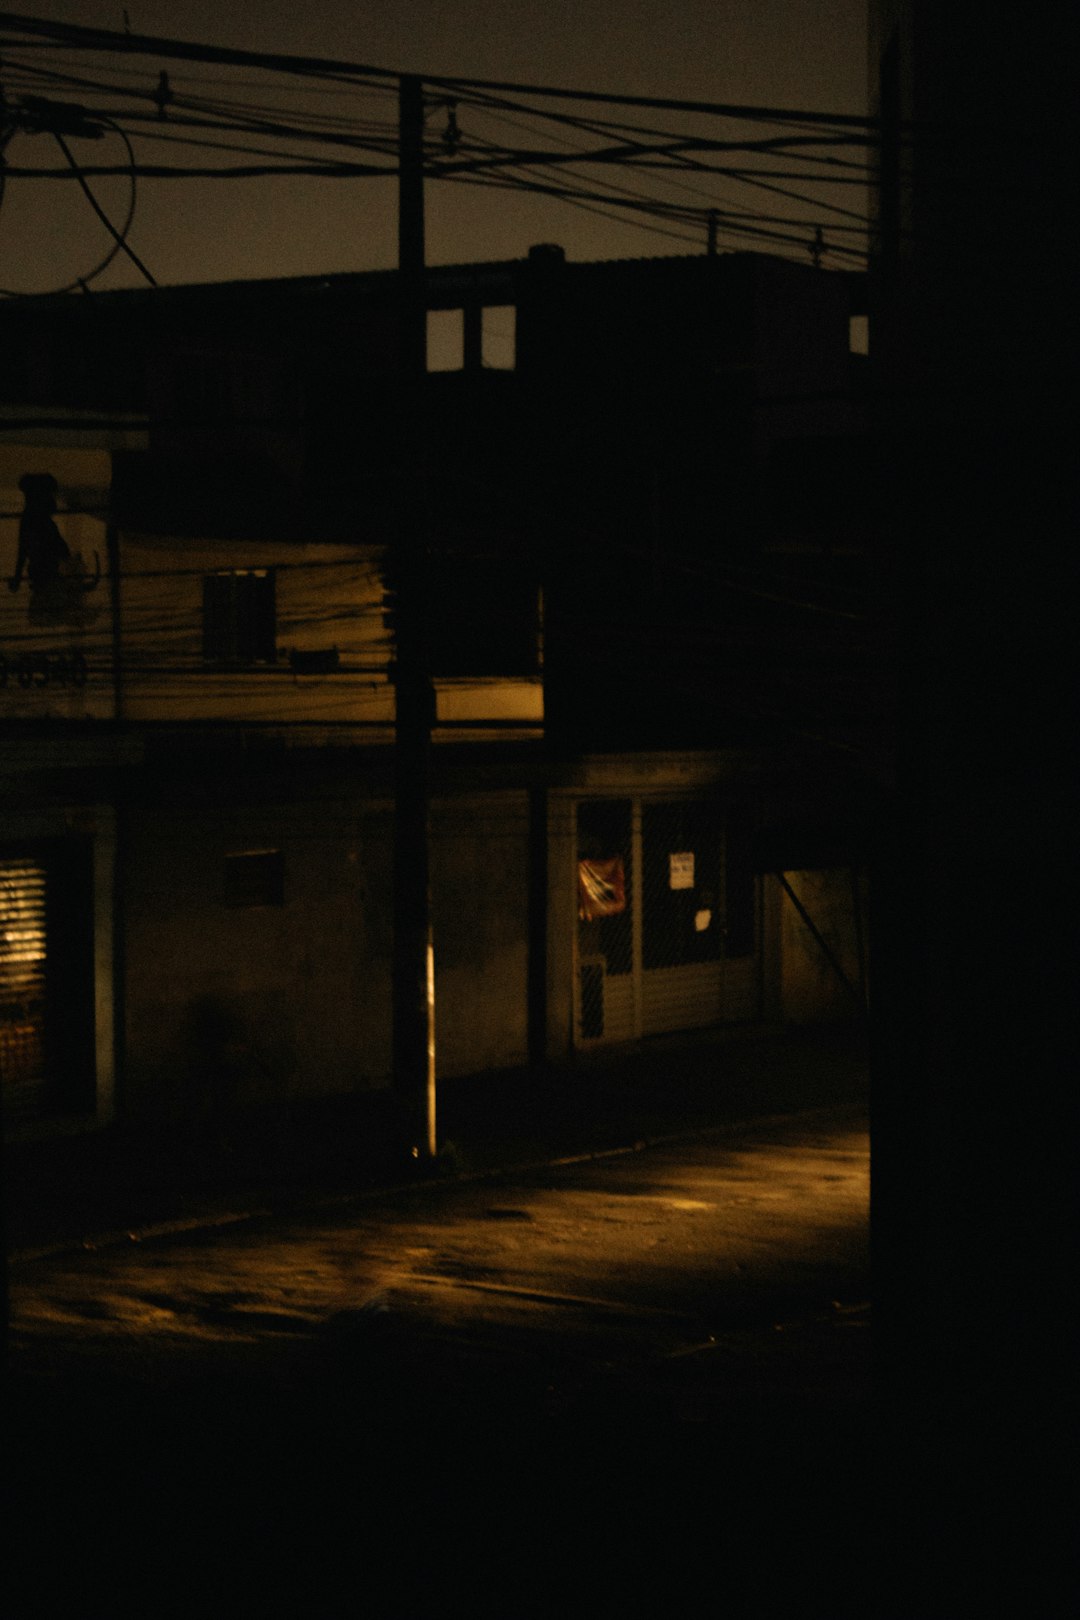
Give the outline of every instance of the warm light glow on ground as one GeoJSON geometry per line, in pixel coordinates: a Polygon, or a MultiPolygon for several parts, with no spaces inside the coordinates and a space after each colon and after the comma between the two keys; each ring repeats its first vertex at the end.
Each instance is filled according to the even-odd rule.
{"type": "Polygon", "coordinates": [[[592,1358],[676,1356],[744,1329],[822,1318],[867,1296],[869,1173],[868,1137],[864,1124],[811,1118],[762,1123],[733,1143],[731,1131],[484,1182],[434,1185],[369,1206],[274,1221],[239,1221],[211,1235],[161,1237],[17,1268],[12,1291],[15,1346],[24,1351],[183,1356],[189,1349],[311,1342],[329,1329],[363,1332],[376,1315],[393,1316],[415,1333],[475,1344],[528,1334],[592,1358]]]}

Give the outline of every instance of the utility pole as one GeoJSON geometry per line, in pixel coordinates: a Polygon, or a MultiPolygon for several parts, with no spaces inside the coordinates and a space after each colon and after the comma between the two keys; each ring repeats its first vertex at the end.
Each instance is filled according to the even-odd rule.
{"type": "Polygon", "coordinates": [[[425,435],[426,319],[423,165],[423,87],[420,78],[404,74],[399,81],[399,139],[398,456],[399,524],[391,567],[391,584],[395,597],[395,793],[393,965],[393,1084],[402,1109],[412,1156],[428,1162],[436,1155],[434,958],[429,871],[430,756],[434,698],[428,659],[427,611],[425,435]]]}

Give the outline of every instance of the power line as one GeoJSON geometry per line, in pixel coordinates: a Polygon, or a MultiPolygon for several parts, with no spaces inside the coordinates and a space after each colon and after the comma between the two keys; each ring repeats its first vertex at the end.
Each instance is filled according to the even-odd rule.
{"type": "MultiPolygon", "coordinates": [[[[0,27],[75,44],[88,50],[147,55],[261,68],[305,76],[354,77],[394,80],[400,77],[399,71],[329,58],[242,50],[65,24],[0,10],[0,27]]],[[[523,95],[596,104],[636,106],[770,122],[787,121],[839,129],[875,129],[878,121],[868,116],[664,98],[565,89],[551,86],[425,74],[418,75],[425,84],[462,92],[468,90],[523,95]]]]}
{"type": "MultiPolygon", "coordinates": [[[[140,258],[134,252],[127,240],[134,213],[134,179],[132,187],[132,203],[123,231],[118,231],[95,197],[62,135],[58,133],[54,137],[61,149],[75,178],[94,211],[116,243],[118,249],[125,253],[151,286],[158,286],[156,280],[140,258]]],[[[129,157],[129,170],[134,173],[134,156],[124,131],[117,130],[127,146],[129,157]]],[[[79,278],[84,281],[88,278],[79,278]]]]}
{"type": "MultiPolygon", "coordinates": [[[[626,224],[687,243],[699,240],[710,218],[721,221],[726,234],[760,240],[774,249],[816,253],[809,232],[819,230],[822,212],[860,223],[832,227],[833,240],[816,249],[850,260],[862,255],[834,238],[867,230],[859,214],[827,199],[773,183],[796,176],[803,184],[858,183],[852,176],[812,172],[813,164],[843,166],[849,161],[821,148],[865,142],[871,120],[843,120],[785,109],[749,108],[646,98],[611,97],[592,92],[566,92],[567,99],[626,103],[783,124],[797,133],[754,139],[715,139],[679,131],[656,130],[523,105],[496,92],[507,90],[556,98],[563,93],[551,87],[504,86],[434,76],[423,83],[448,88],[477,114],[513,124],[512,112],[541,124],[562,149],[509,147],[488,140],[454,141],[454,152],[442,152],[436,139],[428,140],[428,178],[488,185],[549,197],[612,221],[628,210],[634,218],[626,224]],[[668,170],[769,190],[809,211],[811,217],[732,210],[710,193],[677,180],[668,170]],[[605,177],[556,182],[551,168],[596,169],[615,165],[646,171],[651,182],[702,198],[697,209],[605,177]],[[738,153],[753,157],[784,155],[812,167],[792,172],[703,162],[705,155],[738,153]],[[552,130],[552,123],[605,142],[579,151],[552,130]]],[[[60,170],[8,167],[9,178],[74,178],[79,182],[128,172],[133,179],[233,180],[277,177],[382,178],[397,173],[397,130],[391,122],[328,119],[265,108],[232,98],[185,97],[159,88],[122,88],[123,96],[154,103],[154,112],[132,109],[93,115],[147,126],[136,138],[197,146],[208,152],[265,158],[266,162],[187,164],[131,162],[127,171],[106,164],[60,170]],[[218,134],[257,133],[272,141],[362,149],[381,161],[349,162],[184,135],[189,130],[218,134]],[[169,134],[159,128],[168,116],[169,134]]],[[[389,92],[395,73],[317,58],[281,57],[48,24],[38,31],[87,49],[185,56],[231,64],[250,63],[271,71],[320,76],[331,66],[344,75],[348,90],[389,92]],[[376,74],[361,85],[351,75],[376,74]]],[[[100,81],[35,67],[29,73],[100,93],[116,88],[100,81]]],[[[37,21],[0,12],[1,26],[37,21]]]]}
{"type": "MultiPolygon", "coordinates": [[[[58,127],[49,131],[60,146],[68,164],[68,172],[75,178],[97,214],[113,238],[113,247],[91,270],[58,288],[52,289],[53,294],[62,294],[79,288],[83,289],[109,266],[120,252],[124,251],[154,285],[153,278],[128,246],[127,239],[134,218],[137,186],[134,170],[134,155],[126,134],[116,126],[109,124],[125,145],[128,155],[128,165],[121,172],[131,181],[127,212],[123,226],[118,231],[101,208],[82,175],[58,127]]],[[[6,288],[0,288],[0,295],[16,297],[21,295],[6,288]]],[[[0,166],[0,177],[13,172],[9,165],[0,166]]]]}
{"type": "MultiPolygon", "coordinates": [[[[498,177],[490,176],[482,180],[477,176],[467,177],[467,183],[492,185],[506,189],[522,190],[553,197],[610,218],[615,217],[610,210],[617,208],[637,213],[651,213],[670,219],[674,217],[689,221],[691,212],[647,201],[624,200],[605,194],[572,189],[568,186],[503,175],[498,177]]],[[[764,228],[727,224],[728,231],[765,241],[799,247],[804,253],[809,249],[805,237],[764,228]]],[[[647,226],[639,219],[634,219],[635,228],[648,230],[688,242],[700,241],[700,234],[693,235],[656,225],[647,226]]],[[[866,253],[837,244],[827,244],[827,251],[863,262],[866,253]]],[[[704,208],[692,212],[702,226],[712,209],[704,208]]]]}
{"type": "MultiPolygon", "coordinates": [[[[673,133],[653,144],[623,140],[596,150],[520,149],[483,140],[459,143],[457,150],[472,155],[434,160],[436,141],[429,137],[429,173],[435,176],[495,166],[500,163],[541,161],[554,164],[594,165],[612,163],[635,166],[653,172],[688,166],[691,153],[778,154],[809,162],[826,160],[818,154],[802,154],[787,139],[775,138],[768,141],[720,140],[704,136],[673,133]]],[[[220,130],[225,133],[252,132],[304,144],[328,144],[396,152],[397,131],[391,123],[368,121],[366,134],[272,122],[256,110],[234,103],[202,104],[173,97],[169,104],[168,120],[171,131],[184,128],[220,130]]],[[[127,109],[98,111],[92,116],[160,124],[161,114],[127,109]]],[[[812,175],[798,170],[797,178],[822,184],[838,183],[838,178],[828,174],[812,175]]],[[[715,165],[690,165],[712,172],[727,172],[715,165]]],[[[144,99],[152,101],[156,98],[148,92],[144,99]]]]}

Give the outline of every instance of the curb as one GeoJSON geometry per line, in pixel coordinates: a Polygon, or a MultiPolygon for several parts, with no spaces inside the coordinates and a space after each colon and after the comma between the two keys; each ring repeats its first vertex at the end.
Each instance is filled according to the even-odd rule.
{"type": "Polygon", "coordinates": [[[677,1142],[718,1136],[727,1132],[804,1119],[864,1105],[845,1101],[762,1115],[742,1116],[713,1125],[695,1127],[639,1139],[630,1144],[541,1159],[508,1163],[482,1170],[445,1175],[429,1175],[405,1182],[385,1184],[276,1204],[258,1205],[250,1209],[211,1212],[96,1233],[81,1239],[64,1239],[55,1243],[11,1251],[6,1258],[9,1269],[71,1255],[91,1253],[160,1239],[236,1226],[262,1219],[280,1218],[321,1209],[344,1208],[438,1188],[470,1185],[507,1176],[527,1174],[630,1155],[677,1142]]]}

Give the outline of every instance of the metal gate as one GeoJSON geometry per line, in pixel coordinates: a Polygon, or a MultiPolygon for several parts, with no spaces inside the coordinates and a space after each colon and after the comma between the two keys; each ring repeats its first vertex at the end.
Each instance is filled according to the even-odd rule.
{"type": "Polygon", "coordinates": [[[577,809],[579,900],[575,1004],[577,1043],[587,1045],[756,1017],[761,1007],[756,925],[757,891],[749,864],[736,861],[739,839],[731,837],[731,813],[711,798],[629,798],[580,802],[577,809]],[[606,881],[612,890],[606,897],[599,891],[606,881]]]}
{"type": "Polygon", "coordinates": [[[640,809],[640,841],[642,876],[642,1034],[650,1034],[715,1024],[724,1017],[724,965],[723,822],[719,808],[709,801],[646,801],[640,809]]]}
{"type": "Polygon", "coordinates": [[[45,866],[31,858],[0,860],[0,1073],[5,1111],[20,1113],[34,1109],[44,1097],[47,1074],[45,1040],[46,1008],[46,913],[47,891],[45,866]]]}
{"type": "Polygon", "coordinates": [[[637,984],[634,969],[640,910],[634,842],[633,807],[630,799],[582,801],[577,808],[578,881],[579,885],[575,1010],[578,1044],[633,1039],[637,1029],[637,984]],[[606,899],[590,893],[590,879],[598,887],[609,882],[615,891],[606,899]]]}

